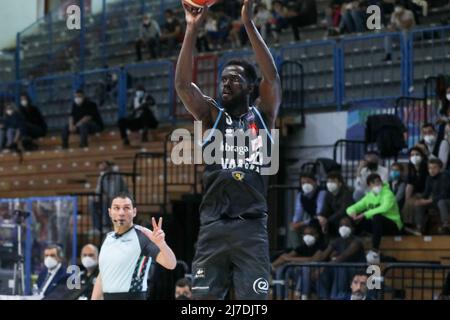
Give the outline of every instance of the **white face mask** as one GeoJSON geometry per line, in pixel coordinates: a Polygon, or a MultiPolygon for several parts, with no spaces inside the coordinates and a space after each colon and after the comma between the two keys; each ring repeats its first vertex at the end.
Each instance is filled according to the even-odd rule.
{"type": "Polygon", "coordinates": [[[11,116],[13,114],[13,110],[12,109],[8,109],[4,112],[9,116],[11,116]]]}
{"type": "Polygon", "coordinates": [[[421,156],[417,155],[413,155],[415,156],[411,156],[410,159],[411,163],[414,165],[418,165],[420,164],[422,160],[421,156]]]}
{"type": "Polygon", "coordinates": [[[397,13],[401,12],[402,10],[402,8],[400,7],[395,7],[394,11],[397,13]]]}
{"type": "Polygon", "coordinates": [[[327,184],[326,185],[329,192],[333,193],[337,192],[338,188],[338,184],[334,182],[327,182],[327,184]]]}
{"type": "Polygon", "coordinates": [[[314,236],[310,235],[304,235],[303,238],[303,240],[308,247],[313,246],[315,244],[316,240],[316,238],[314,236]]]}
{"type": "Polygon", "coordinates": [[[20,102],[23,107],[29,106],[28,105],[28,101],[26,100],[21,100],[21,102],[20,102]]]}
{"type": "Polygon", "coordinates": [[[83,266],[87,269],[93,268],[97,266],[98,264],[97,260],[96,260],[91,257],[87,256],[86,256],[81,259],[81,261],[83,266]]]}
{"type": "Polygon", "coordinates": [[[76,105],[81,105],[83,101],[83,98],[77,97],[76,98],[75,96],[74,101],[76,105]]]}
{"type": "Polygon", "coordinates": [[[142,98],[144,95],[144,91],[136,91],[136,97],[138,98],[142,98]]]}
{"type": "Polygon", "coordinates": [[[447,93],[446,96],[446,98],[449,102],[450,100],[450,93],[447,93]]]}
{"type": "Polygon", "coordinates": [[[302,189],[305,194],[307,194],[313,191],[314,190],[314,186],[312,184],[306,183],[302,185],[302,189]]]}
{"type": "Polygon", "coordinates": [[[382,188],[381,186],[376,186],[372,188],[372,192],[376,195],[377,195],[381,192],[382,188]]]}
{"type": "Polygon", "coordinates": [[[347,226],[341,226],[338,231],[341,237],[344,238],[348,238],[351,234],[351,228],[347,226]]]}
{"type": "Polygon", "coordinates": [[[52,257],[46,257],[44,260],[44,264],[46,267],[46,268],[50,270],[55,268],[58,264],[58,261],[52,257]]]}
{"type": "Polygon", "coordinates": [[[424,135],[424,140],[426,144],[430,145],[434,143],[436,141],[436,137],[433,135],[426,135],[425,137],[424,135]]]}

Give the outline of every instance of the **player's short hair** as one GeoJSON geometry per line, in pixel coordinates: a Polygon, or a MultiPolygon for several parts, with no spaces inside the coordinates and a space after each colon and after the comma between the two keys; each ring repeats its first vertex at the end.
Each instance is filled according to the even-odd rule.
{"type": "Polygon", "coordinates": [[[112,206],[112,202],[117,198],[125,199],[127,198],[131,200],[133,208],[134,206],[135,208],[136,204],[135,200],[133,196],[130,192],[122,191],[117,193],[111,198],[110,208],[112,206]]]}
{"type": "Polygon", "coordinates": [[[247,80],[248,81],[252,84],[255,84],[257,80],[257,75],[255,67],[250,63],[244,60],[230,60],[225,64],[225,68],[231,65],[235,66],[239,66],[243,68],[244,70],[245,76],[247,80]]]}

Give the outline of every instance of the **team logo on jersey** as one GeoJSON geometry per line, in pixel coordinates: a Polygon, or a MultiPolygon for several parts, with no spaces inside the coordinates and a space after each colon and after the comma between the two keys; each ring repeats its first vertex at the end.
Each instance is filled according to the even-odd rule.
{"type": "Polygon", "coordinates": [[[232,172],[232,175],[235,180],[239,181],[243,181],[244,177],[245,177],[245,173],[240,171],[236,171],[232,172]]]}
{"type": "Polygon", "coordinates": [[[195,276],[196,280],[198,278],[205,278],[205,269],[203,268],[199,268],[196,271],[195,276]]]}
{"type": "Polygon", "coordinates": [[[269,283],[266,279],[262,278],[258,278],[258,279],[254,281],[253,285],[253,289],[255,293],[260,294],[267,294],[269,289],[269,283]]]}

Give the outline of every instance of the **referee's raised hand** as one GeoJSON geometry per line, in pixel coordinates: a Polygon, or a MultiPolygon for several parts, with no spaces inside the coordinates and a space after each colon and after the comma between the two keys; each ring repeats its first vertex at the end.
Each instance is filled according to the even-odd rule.
{"type": "Polygon", "coordinates": [[[152,217],[152,220],[153,232],[150,232],[149,239],[153,242],[158,246],[159,246],[165,243],[165,234],[163,230],[162,229],[162,223],[163,219],[164,218],[160,217],[157,224],[156,221],[154,217],[152,217]]]}

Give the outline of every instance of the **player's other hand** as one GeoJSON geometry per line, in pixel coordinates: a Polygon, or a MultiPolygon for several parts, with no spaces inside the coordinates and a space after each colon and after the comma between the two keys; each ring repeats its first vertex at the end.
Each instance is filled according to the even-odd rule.
{"type": "Polygon", "coordinates": [[[202,8],[197,8],[190,5],[184,1],[182,0],[183,7],[185,12],[185,16],[186,24],[191,27],[192,27],[197,30],[201,27],[203,23],[206,18],[208,10],[208,9],[207,5],[202,8]]]}

